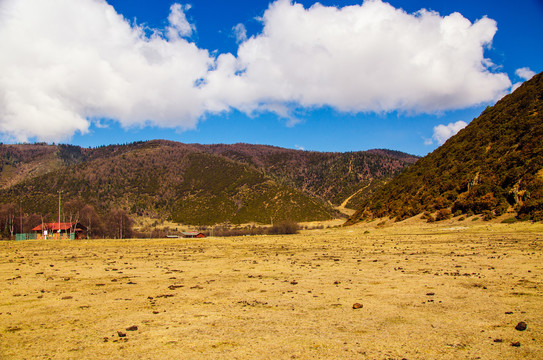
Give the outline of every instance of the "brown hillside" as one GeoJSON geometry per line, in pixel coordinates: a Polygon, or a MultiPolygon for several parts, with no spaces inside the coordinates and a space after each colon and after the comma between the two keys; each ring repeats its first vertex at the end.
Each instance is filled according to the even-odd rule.
{"type": "Polygon", "coordinates": [[[358,200],[396,174],[417,158],[408,155],[394,152],[379,154],[361,152],[348,154],[307,152],[267,146],[241,144],[229,145],[211,145],[185,144],[169,141],[158,140],[86,149],[69,145],[0,145],[0,161],[3,165],[2,178],[6,179],[0,192],[1,203],[21,203],[26,212],[40,214],[52,214],[56,208],[57,196],[60,190],[66,199],[80,199],[104,214],[111,208],[121,208],[134,215],[154,217],[190,224],[238,223],[253,222],[266,223],[283,220],[305,221],[329,219],[337,215],[330,204],[339,204],[356,192],[358,200]],[[360,188],[366,188],[368,181],[372,186],[365,192],[357,193],[360,188]],[[25,168],[41,170],[30,171],[25,168]]]}
{"type": "Polygon", "coordinates": [[[365,218],[389,216],[399,220],[427,211],[431,212],[448,208],[454,213],[484,214],[487,219],[503,213],[512,206],[520,219],[543,220],[543,73],[535,76],[511,94],[506,96],[495,105],[486,109],[481,115],[443,145],[419,161],[388,184],[377,191],[374,196],[363,201],[357,212],[347,223],[351,224],[365,218]]]}

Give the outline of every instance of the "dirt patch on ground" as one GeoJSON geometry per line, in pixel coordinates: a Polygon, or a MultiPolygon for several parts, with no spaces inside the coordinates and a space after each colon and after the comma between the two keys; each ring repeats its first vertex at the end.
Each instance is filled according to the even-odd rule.
{"type": "Polygon", "coordinates": [[[253,359],[499,359],[543,358],[543,226],[526,224],[505,226],[500,224],[397,225],[380,228],[365,224],[353,227],[305,231],[298,235],[227,238],[152,240],[33,241],[0,243],[0,359],[60,359],[75,358],[150,359],[170,358],[253,359]],[[524,330],[516,329],[521,321],[526,325],[524,330]]]}

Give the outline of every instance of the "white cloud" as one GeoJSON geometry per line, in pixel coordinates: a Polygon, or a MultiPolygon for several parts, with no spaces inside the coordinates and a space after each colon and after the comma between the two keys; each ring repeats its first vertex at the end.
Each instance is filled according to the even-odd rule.
{"type": "Polygon", "coordinates": [[[260,35],[252,37],[240,45],[237,58],[228,53],[219,57],[217,70],[209,75],[207,90],[210,98],[227,108],[231,106],[243,111],[268,110],[272,105],[311,107],[328,105],[343,111],[364,112],[368,111],[383,112],[398,110],[409,112],[433,112],[466,107],[499,99],[509,90],[511,83],[506,73],[490,73],[491,61],[484,58],[484,48],[490,45],[497,28],[496,22],[485,17],[473,24],[458,13],[443,17],[436,13],[423,10],[416,14],[410,14],[378,0],[369,0],[360,5],[337,8],[316,4],[308,9],[287,0],[279,0],[272,4],[262,18],[264,29],[260,35]]]}
{"type": "Polygon", "coordinates": [[[427,138],[423,137],[424,142],[425,143],[423,144],[428,146],[433,144],[434,143],[432,138],[427,138]]]}
{"type": "Polygon", "coordinates": [[[123,127],[152,125],[181,128],[194,128],[205,110],[199,89],[194,86],[195,81],[205,76],[213,60],[207,52],[178,37],[189,34],[188,28],[184,27],[179,6],[172,6],[168,38],[173,37],[171,31],[178,31],[174,42],[155,34],[148,39],[142,29],[131,25],[103,0],[5,0],[0,3],[0,113],[0,131],[7,139],[25,141],[31,138],[47,141],[58,141],[70,138],[76,132],[87,133],[91,119],[108,118],[118,120],[123,127]]]}
{"type": "Polygon", "coordinates": [[[179,39],[185,37],[190,37],[194,29],[194,25],[189,23],[184,12],[189,10],[192,6],[188,5],[183,6],[175,2],[170,8],[170,14],[168,18],[169,24],[167,31],[168,38],[171,40],[179,39]]]}
{"type": "Polygon", "coordinates": [[[535,77],[536,73],[527,67],[523,67],[516,70],[515,73],[518,77],[523,79],[524,80],[530,80],[534,75],[535,77]]]}
{"type": "Polygon", "coordinates": [[[116,120],[124,127],[151,125],[184,129],[195,127],[202,116],[209,112],[229,111],[232,107],[248,113],[256,111],[271,111],[293,121],[293,109],[329,106],[341,111],[358,112],[435,112],[466,107],[499,99],[511,87],[507,74],[489,72],[492,62],[484,57],[484,48],[490,45],[497,28],[495,21],[484,17],[473,24],[457,12],[445,17],[424,10],[411,15],[378,0],[368,0],[361,5],[338,8],[316,4],[308,9],[287,0],[273,2],[262,18],[264,32],[248,39],[243,24],[233,28],[240,43],[237,55],[221,54],[216,58],[187,40],[196,30],[184,14],[191,6],[172,4],[167,26],[148,37],[144,30],[128,22],[103,0],[1,0],[0,8],[0,133],[6,138],[22,141],[35,138],[41,141],[57,141],[67,139],[76,132],[86,133],[91,122],[104,118],[116,120]]]}
{"type": "MultiPolygon", "coordinates": [[[[450,123],[447,125],[442,124],[434,127],[434,132],[432,138],[434,140],[440,145],[444,144],[449,138],[457,134],[457,133],[468,125],[466,122],[460,120],[454,123],[450,123]]],[[[426,146],[432,144],[432,141],[425,141],[426,146]]]]}
{"type": "Polygon", "coordinates": [[[515,71],[516,76],[522,79],[523,81],[518,82],[513,85],[511,89],[511,92],[515,91],[515,90],[521,86],[523,82],[529,80],[534,76],[536,75],[536,73],[527,67],[522,67],[524,68],[520,68],[515,71]]]}
{"type": "Polygon", "coordinates": [[[247,40],[247,31],[245,26],[241,23],[240,23],[233,27],[234,38],[235,37],[237,43],[241,43],[247,40]]]}

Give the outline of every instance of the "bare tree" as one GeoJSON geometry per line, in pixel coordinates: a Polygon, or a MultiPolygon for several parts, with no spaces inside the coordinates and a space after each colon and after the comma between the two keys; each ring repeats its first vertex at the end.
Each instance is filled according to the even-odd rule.
{"type": "Polygon", "coordinates": [[[87,227],[87,237],[90,238],[94,235],[99,235],[103,233],[102,224],[100,218],[96,212],[93,206],[87,204],[82,208],[80,212],[81,220],[82,224],[87,227]]]}
{"type": "Polygon", "coordinates": [[[108,232],[110,237],[122,239],[131,237],[133,233],[132,231],[133,221],[125,211],[121,209],[112,209],[109,214],[108,218],[107,223],[108,232]]]}
{"type": "Polygon", "coordinates": [[[15,228],[16,220],[15,222],[17,211],[17,206],[13,204],[8,204],[3,207],[3,211],[6,221],[6,226],[9,232],[10,236],[10,238],[13,238],[15,232],[15,228]]]}
{"type": "MultiPolygon", "coordinates": [[[[32,228],[36,227],[37,225],[41,224],[41,216],[36,214],[31,214],[24,217],[23,222],[24,223],[23,228],[26,228],[27,232],[30,232],[32,228]]],[[[24,230],[21,230],[21,232],[25,232],[24,230]]]]}
{"type": "Polygon", "coordinates": [[[80,221],[80,214],[82,209],[84,208],[85,204],[81,199],[74,199],[69,201],[64,204],[64,215],[69,218],[70,226],[70,233],[74,232],[76,224],[80,221]]]}

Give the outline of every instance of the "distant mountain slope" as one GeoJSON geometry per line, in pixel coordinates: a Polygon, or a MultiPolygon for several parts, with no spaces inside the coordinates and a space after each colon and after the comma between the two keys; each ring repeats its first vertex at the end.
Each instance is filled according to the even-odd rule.
{"type": "Polygon", "coordinates": [[[346,205],[352,208],[356,208],[361,199],[419,159],[415,156],[391,150],[373,150],[357,152],[339,153],[303,151],[266,146],[242,144],[232,145],[214,145],[204,146],[204,150],[217,154],[260,168],[268,175],[280,182],[326,200],[335,205],[339,205],[346,199],[357,193],[346,205]],[[358,191],[364,189],[363,193],[358,191]]]}
{"type": "Polygon", "coordinates": [[[493,107],[488,108],[465,128],[432,153],[421,159],[414,165],[377,191],[373,196],[363,201],[358,210],[347,223],[354,223],[364,218],[388,216],[403,219],[427,211],[432,211],[450,207],[453,212],[460,211],[466,213],[485,213],[489,216],[501,214],[512,205],[517,212],[518,216],[524,219],[543,220],[543,74],[538,74],[511,94],[506,96],[493,107]]]}
{"type": "Polygon", "coordinates": [[[409,155],[386,151],[349,153],[345,154],[308,152],[266,146],[242,144],[228,145],[211,145],[185,144],[169,141],[158,140],[86,149],[69,145],[0,145],[0,203],[23,203],[25,210],[41,214],[51,213],[56,207],[58,192],[62,191],[64,199],[80,198],[104,213],[112,207],[120,207],[133,214],[165,218],[188,224],[241,223],[254,221],[264,223],[283,220],[303,221],[328,219],[337,216],[330,203],[339,204],[370,182],[374,187],[386,181],[418,158],[409,155]]]}

